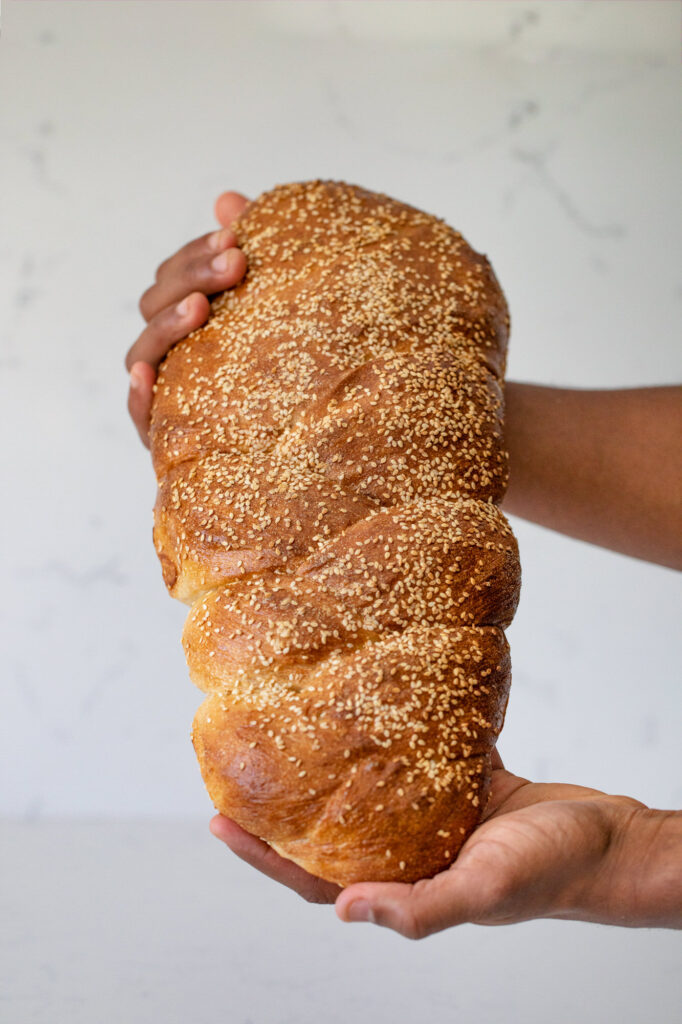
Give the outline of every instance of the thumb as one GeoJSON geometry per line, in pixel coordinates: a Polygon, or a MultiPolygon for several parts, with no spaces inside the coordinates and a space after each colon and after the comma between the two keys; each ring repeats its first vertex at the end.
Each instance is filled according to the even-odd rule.
{"type": "Polygon", "coordinates": [[[411,939],[423,938],[434,933],[470,920],[471,904],[471,894],[464,871],[453,867],[430,879],[422,880],[414,884],[390,883],[358,883],[347,888],[337,898],[335,908],[340,919],[347,922],[358,921],[368,921],[393,930],[411,939]]]}

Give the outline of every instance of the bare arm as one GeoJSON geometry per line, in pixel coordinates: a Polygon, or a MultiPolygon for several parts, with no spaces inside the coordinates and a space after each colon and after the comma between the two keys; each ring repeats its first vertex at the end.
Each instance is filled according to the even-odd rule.
{"type": "Polygon", "coordinates": [[[510,483],[503,510],[576,538],[669,567],[682,569],[682,387],[655,387],[620,390],[584,390],[555,388],[509,382],[506,388],[506,439],[510,457],[510,483]]]}

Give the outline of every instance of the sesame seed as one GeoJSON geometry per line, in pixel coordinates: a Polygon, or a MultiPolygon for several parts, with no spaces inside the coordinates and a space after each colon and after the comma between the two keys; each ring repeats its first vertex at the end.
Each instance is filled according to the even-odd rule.
{"type": "MultiPolygon", "coordinates": [[[[477,816],[489,783],[489,756],[502,724],[509,683],[509,655],[504,633],[518,601],[519,571],[516,541],[499,507],[509,474],[503,436],[503,374],[509,320],[503,295],[487,263],[446,223],[406,205],[343,183],[317,181],[279,186],[250,204],[233,226],[249,268],[240,285],[212,298],[209,321],[173,347],[159,367],[151,418],[151,446],[159,485],[154,540],[171,593],[191,605],[183,640],[191,675],[209,695],[216,734],[235,735],[252,749],[260,736],[270,757],[262,767],[264,791],[277,764],[292,763],[298,780],[322,770],[343,792],[357,779],[357,814],[393,806],[394,796],[374,805],[373,785],[403,799],[408,785],[415,815],[442,804],[441,823],[468,834],[452,817],[452,807],[466,802],[468,822],[477,816]],[[353,761],[351,773],[328,772],[341,753],[353,761]]],[[[318,793],[299,782],[301,797],[318,793]]]]}

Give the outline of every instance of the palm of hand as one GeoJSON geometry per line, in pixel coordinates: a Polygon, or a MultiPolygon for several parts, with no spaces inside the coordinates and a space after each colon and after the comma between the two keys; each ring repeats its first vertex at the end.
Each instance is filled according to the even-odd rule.
{"type": "Polygon", "coordinates": [[[577,902],[593,868],[601,861],[609,836],[602,802],[609,799],[600,791],[572,785],[531,783],[500,768],[494,770],[491,798],[484,820],[463,846],[456,861],[443,875],[443,891],[450,885],[459,892],[466,886],[471,890],[466,903],[466,920],[483,924],[511,923],[546,916],[562,916],[570,912],[571,899],[577,902]]]}
{"type": "Polygon", "coordinates": [[[212,831],[238,855],[269,876],[292,888],[310,902],[335,902],[338,915],[345,920],[358,919],[349,908],[358,901],[369,901],[372,909],[369,918],[411,937],[419,937],[465,921],[483,924],[511,923],[539,917],[574,916],[571,907],[579,905],[596,869],[600,869],[610,838],[609,816],[614,799],[596,790],[571,785],[531,783],[505,770],[496,754],[492,790],[484,821],[464,844],[455,862],[444,872],[411,885],[399,883],[357,883],[342,891],[339,887],[309,874],[224,817],[213,818],[212,831]]]}

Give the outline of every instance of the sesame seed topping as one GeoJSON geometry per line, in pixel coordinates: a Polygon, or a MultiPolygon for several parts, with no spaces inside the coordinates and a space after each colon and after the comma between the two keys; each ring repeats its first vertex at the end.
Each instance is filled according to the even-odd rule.
{"type": "MultiPolygon", "coordinates": [[[[487,262],[444,222],[389,198],[341,183],[319,181],[278,187],[252,203],[232,227],[249,265],[243,282],[212,300],[210,320],[171,350],[159,368],[151,419],[152,454],[159,484],[153,537],[170,593],[191,605],[183,637],[191,677],[209,695],[211,743],[199,716],[195,723],[196,742],[221,776],[220,736],[230,737],[230,757],[256,747],[263,837],[297,857],[304,836],[295,834],[310,796],[327,802],[331,821],[347,824],[334,801],[344,792],[359,846],[383,835],[387,818],[370,820],[386,807],[430,826],[424,849],[451,835],[440,822],[467,836],[487,799],[491,751],[502,726],[511,672],[505,630],[515,612],[520,580],[516,541],[499,507],[509,475],[504,447],[502,381],[509,321],[503,296],[487,262]],[[371,799],[380,787],[383,804],[371,799]]],[[[232,787],[252,802],[255,769],[232,787]]],[[[233,796],[218,791],[226,814],[233,796]]]]}

